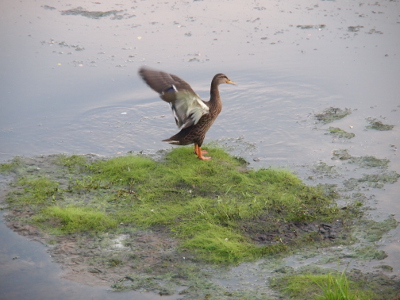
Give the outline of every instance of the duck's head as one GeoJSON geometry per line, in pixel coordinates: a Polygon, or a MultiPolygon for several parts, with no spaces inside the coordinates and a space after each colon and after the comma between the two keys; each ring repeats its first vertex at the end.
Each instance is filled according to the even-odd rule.
{"type": "Polygon", "coordinates": [[[215,75],[212,81],[214,83],[218,85],[224,83],[236,85],[236,83],[230,80],[226,75],[222,73],[219,73],[215,75]]]}

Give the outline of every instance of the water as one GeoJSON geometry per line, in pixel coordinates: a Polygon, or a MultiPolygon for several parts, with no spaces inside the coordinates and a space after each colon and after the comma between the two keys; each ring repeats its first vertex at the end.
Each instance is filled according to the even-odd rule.
{"type": "MultiPolygon", "coordinates": [[[[30,156],[56,153],[79,154],[94,153],[111,157],[131,151],[153,152],[172,147],[160,141],[177,131],[169,109],[137,76],[137,69],[144,64],[170,72],[186,79],[203,98],[207,100],[210,81],[215,73],[225,72],[238,86],[221,86],[224,110],[207,135],[206,141],[218,141],[250,161],[254,167],[303,165],[322,161],[332,164],[331,153],[335,148],[347,149],[355,156],[369,155],[390,159],[389,169],[400,172],[400,161],[396,150],[399,146],[400,104],[400,51],[400,3],[393,1],[254,1],[249,3],[241,1],[176,1],[172,2],[128,1],[109,2],[71,1],[51,3],[43,0],[18,2],[7,0],[1,3],[3,14],[0,20],[1,51],[0,68],[0,162],[18,155],[30,156]],[[352,109],[351,115],[333,124],[317,125],[311,115],[331,106],[352,109]],[[356,133],[356,138],[349,140],[335,140],[323,131],[332,125],[356,133]],[[395,125],[393,131],[381,132],[365,130],[368,117],[381,119],[383,123],[395,125]],[[111,12],[103,17],[93,12],[111,12]]],[[[11,241],[2,245],[1,253],[5,264],[20,265],[0,270],[1,277],[8,276],[8,293],[16,292],[43,297],[43,290],[32,287],[21,289],[21,281],[13,279],[23,274],[26,282],[38,280],[37,269],[44,274],[56,274],[42,284],[47,287],[73,284],[60,278],[60,269],[51,263],[42,245],[27,241],[2,226],[1,236],[11,241]],[[24,259],[11,260],[14,249],[19,257],[25,247],[44,256],[28,258],[34,263],[22,267],[24,259]]],[[[400,213],[398,204],[399,182],[375,192],[377,212],[382,215],[393,213],[398,220],[400,213]]],[[[399,273],[400,229],[395,229],[381,247],[390,255],[383,262],[391,265],[399,273]]],[[[80,286],[78,294],[87,295],[96,289],[80,286]]]]}

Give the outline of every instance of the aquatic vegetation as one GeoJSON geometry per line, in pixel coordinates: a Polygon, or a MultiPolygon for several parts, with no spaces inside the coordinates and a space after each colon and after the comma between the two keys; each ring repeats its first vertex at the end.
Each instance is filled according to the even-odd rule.
{"type": "Polygon", "coordinates": [[[394,217],[390,215],[390,217],[384,220],[379,222],[372,220],[359,220],[356,229],[354,233],[355,236],[362,241],[375,242],[381,239],[384,234],[398,226],[398,223],[394,217]]]}
{"type": "Polygon", "coordinates": [[[41,214],[33,218],[34,222],[40,225],[43,229],[47,229],[54,234],[64,234],[76,232],[101,231],[105,231],[116,227],[118,223],[113,219],[107,216],[104,212],[98,211],[89,207],[81,207],[69,206],[64,208],[57,206],[49,206],[41,211],[41,214]]]}
{"type": "Polygon", "coordinates": [[[299,300],[303,299],[312,300],[330,300],[337,299],[360,300],[366,300],[379,299],[377,294],[371,289],[363,287],[361,282],[349,279],[347,274],[344,271],[340,273],[335,271],[331,272],[321,269],[319,271],[290,274],[277,279],[272,280],[271,285],[282,292],[283,294],[291,299],[295,299],[299,300]]]}
{"type": "Polygon", "coordinates": [[[359,157],[353,156],[349,153],[347,149],[339,149],[333,151],[333,155],[332,159],[335,160],[340,159],[338,160],[348,161],[349,163],[358,165],[359,167],[366,168],[374,168],[385,169],[388,167],[389,161],[388,159],[383,159],[377,158],[374,156],[361,156],[359,157]]]}
{"type": "Polygon", "coordinates": [[[369,117],[369,118],[365,119],[369,122],[369,125],[365,127],[368,129],[372,129],[382,131],[388,131],[393,129],[394,127],[394,125],[383,124],[382,122],[374,118],[369,117]]]}
{"type": "Polygon", "coordinates": [[[120,224],[140,229],[148,229],[164,226],[180,241],[180,251],[190,251],[205,261],[235,263],[285,251],[294,246],[325,238],[316,225],[306,229],[293,224],[297,222],[321,222],[328,223],[343,216],[343,212],[337,208],[332,198],[326,195],[322,188],[307,186],[296,176],[284,169],[270,169],[253,170],[247,169],[245,161],[228,155],[220,149],[208,149],[213,155],[213,160],[206,163],[193,157],[191,148],[181,147],[167,153],[162,161],[156,161],[148,157],[137,155],[95,160],[91,157],[56,155],[42,166],[36,167],[30,163],[35,170],[18,178],[14,184],[14,189],[9,196],[9,203],[24,205],[36,204],[32,208],[36,216],[27,221],[40,225],[44,230],[55,228],[58,233],[84,232],[99,232],[122,229],[120,224]]]}
{"type": "Polygon", "coordinates": [[[366,156],[356,157],[352,156],[349,162],[352,163],[356,164],[361,167],[366,168],[376,168],[385,169],[388,167],[389,161],[388,159],[380,159],[373,156],[366,156]]]}
{"type": "Polygon", "coordinates": [[[350,133],[345,131],[344,130],[337,127],[330,127],[327,129],[329,133],[326,133],[335,137],[340,138],[345,138],[350,139],[354,137],[355,137],[355,135],[354,133],[350,133]]]}
{"type": "Polygon", "coordinates": [[[20,178],[13,184],[22,188],[8,195],[8,201],[12,204],[18,206],[32,204],[42,204],[53,201],[54,197],[58,192],[59,183],[55,181],[44,176],[39,176],[31,177],[33,176],[26,177],[24,176],[20,178]]]}
{"type": "Polygon", "coordinates": [[[338,150],[334,150],[332,154],[333,154],[332,159],[333,160],[347,160],[353,157],[349,154],[347,149],[336,149],[338,150]]]}
{"type": "Polygon", "coordinates": [[[75,155],[69,155],[71,156],[65,155],[59,155],[55,157],[54,161],[55,163],[68,168],[71,169],[78,166],[85,166],[87,162],[85,156],[75,155]]]}
{"type": "Polygon", "coordinates": [[[4,163],[0,164],[0,172],[6,172],[13,171],[15,172],[19,165],[20,166],[22,163],[22,158],[20,157],[14,157],[13,160],[8,163],[4,163]]]}
{"type": "Polygon", "coordinates": [[[338,175],[338,172],[336,171],[334,166],[331,166],[323,162],[318,162],[317,164],[313,165],[311,170],[312,170],[314,175],[319,177],[325,177],[332,178],[338,175]]]}
{"type": "Polygon", "coordinates": [[[315,118],[320,122],[324,124],[330,123],[336,120],[337,120],[341,119],[350,114],[351,114],[351,109],[347,108],[344,109],[331,107],[326,109],[322,112],[321,113],[315,114],[315,118]]]}
{"type": "Polygon", "coordinates": [[[385,259],[388,255],[382,250],[380,250],[376,249],[376,247],[372,245],[368,245],[368,246],[361,247],[357,249],[356,248],[355,254],[357,258],[365,260],[371,260],[375,259],[376,260],[380,260],[385,259]]]}
{"type": "Polygon", "coordinates": [[[345,187],[352,189],[354,189],[360,186],[363,187],[368,186],[366,187],[379,188],[383,188],[385,184],[389,183],[392,184],[396,182],[400,176],[397,172],[393,171],[386,171],[375,174],[365,174],[360,178],[352,178],[348,179],[343,182],[345,187]]]}

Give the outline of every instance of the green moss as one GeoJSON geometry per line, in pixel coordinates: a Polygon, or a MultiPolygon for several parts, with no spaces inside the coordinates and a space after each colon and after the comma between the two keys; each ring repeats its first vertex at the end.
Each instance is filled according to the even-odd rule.
{"type": "MultiPolygon", "coordinates": [[[[191,230],[196,234],[190,238],[186,238],[180,247],[192,250],[199,254],[205,260],[216,262],[236,262],[250,259],[254,259],[255,255],[261,256],[261,252],[257,253],[255,245],[250,243],[245,237],[234,230],[234,229],[209,223],[204,223],[203,226],[198,226],[195,231],[191,230]]],[[[181,228],[186,232],[190,228],[181,228]]]]}
{"type": "Polygon", "coordinates": [[[205,162],[197,159],[191,147],[181,147],[169,152],[161,162],[157,162],[147,157],[132,155],[90,162],[82,156],[59,156],[54,161],[57,167],[54,176],[58,181],[49,180],[45,169],[39,168],[32,174],[20,177],[15,184],[15,189],[9,201],[24,204],[38,203],[36,212],[41,214],[33,221],[48,230],[52,226],[62,233],[89,231],[97,232],[113,229],[119,224],[136,228],[152,228],[162,226],[166,228],[180,240],[180,249],[193,252],[203,259],[213,262],[223,262],[236,263],[247,260],[253,260],[262,256],[285,251],[294,246],[313,241],[317,233],[308,232],[293,236],[293,242],[283,241],[286,232],[278,230],[277,226],[297,222],[329,221],[340,217],[342,213],[336,206],[334,202],[321,188],[307,186],[296,176],[287,170],[270,168],[258,170],[248,169],[244,160],[230,156],[220,149],[208,149],[213,160],[205,162]],[[272,242],[261,244],[254,242],[254,238],[260,233],[273,229],[275,238],[272,242]]]}
{"type": "Polygon", "coordinates": [[[33,176],[25,177],[19,177],[14,185],[21,188],[8,196],[8,200],[9,202],[21,205],[32,204],[45,204],[46,202],[51,203],[55,198],[58,192],[59,183],[46,177],[40,176],[33,176]]]}
{"type": "Polygon", "coordinates": [[[90,167],[96,179],[104,180],[118,186],[129,186],[135,184],[148,182],[152,180],[151,175],[155,174],[154,170],[155,170],[157,163],[149,158],[138,156],[127,156],[123,157],[119,157],[108,160],[95,162],[90,167]]]}
{"type": "Polygon", "coordinates": [[[303,300],[326,300],[333,299],[362,300],[368,300],[377,299],[377,294],[372,290],[362,288],[362,283],[350,280],[348,278],[345,272],[339,273],[335,272],[333,273],[317,274],[311,273],[287,275],[271,281],[272,287],[281,291],[281,293],[289,299],[303,300]]]}
{"type": "Polygon", "coordinates": [[[41,224],[42,227],[47,227],[54,233],[58,234],[62,233],[62,234],[78,232],[86,232],[90,231],[97,232],[108,230],[117,226],[117,222],[103,212],[94,210],[93,208],[87,207],[76,207],[72,206],[68,207],[51,206],[42,210],[40,214],[34,218],[34,222],[41,224]]]}

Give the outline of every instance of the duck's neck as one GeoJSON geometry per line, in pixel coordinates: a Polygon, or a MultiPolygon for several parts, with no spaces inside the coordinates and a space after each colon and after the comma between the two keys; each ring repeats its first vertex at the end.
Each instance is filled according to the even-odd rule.
{"type": "Polygon", "coordinates": [[[218,88],[219,84],[214,79],[211,84],[210,93],[210,101],[209,101],[211,105],[222,106],[219,90],[218,88]]]}

